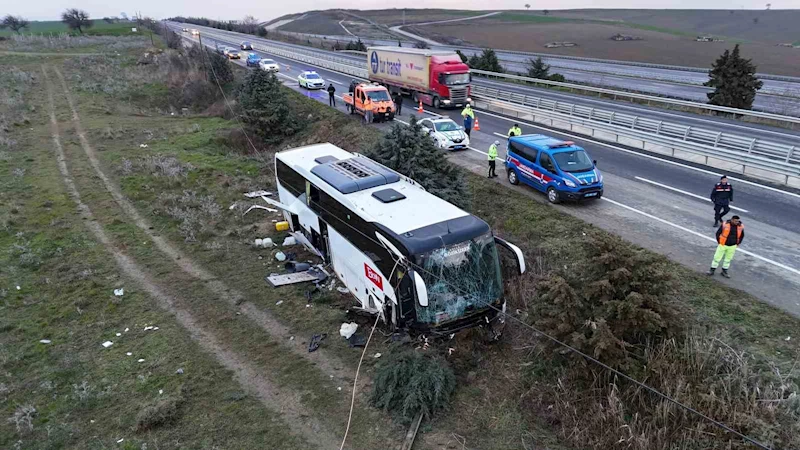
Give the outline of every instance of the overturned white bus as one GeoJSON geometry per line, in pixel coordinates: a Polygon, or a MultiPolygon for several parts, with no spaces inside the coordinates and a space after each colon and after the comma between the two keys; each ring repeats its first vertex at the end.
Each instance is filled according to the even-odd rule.
{"type": "Polygon", "coordinates": [[[510,251],[517,262],[520,274],[525,271],[524,257],[518,248],[495,236],[486,222],[429,193],[412,180],[366,157],[343,150],[331,144],[319,144],[280,152],[276,156],[275,165],[280,202],[271,202],[281,208],[292,229],[305,235],[309,245],[331,265],[337,276],[357,299],[364,310],[381,315],[384,321],[393,326],[431,333],[449,333],[459,329],[490,322],[505,308],[500,260],[496,243],[510,251]]]}

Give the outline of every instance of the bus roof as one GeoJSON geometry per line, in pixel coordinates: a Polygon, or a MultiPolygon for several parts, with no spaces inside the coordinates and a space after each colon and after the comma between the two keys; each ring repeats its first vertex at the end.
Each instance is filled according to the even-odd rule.
{"type": "Polygon", "coordinates": [[[389,177],[383,182],[365,184],[369,187],[351,192],[349,187],[343,194],[337,187],[314,173],[325,174],[320,170],[311,171],[317,166],[334,164],[346,160],[371,163],[393,174],[397,174],[367,158],[354,154],[328,143],[297,148],[277,153],[275,157],[288,165],[320,189],[368,221],[377,223],[398,235],[439,223],[469,216],[470,214],[415,185],[403,176],[389,177]],[[373,193],[391,188],[406,198],[386,203],[373,196],[373,193]]]}

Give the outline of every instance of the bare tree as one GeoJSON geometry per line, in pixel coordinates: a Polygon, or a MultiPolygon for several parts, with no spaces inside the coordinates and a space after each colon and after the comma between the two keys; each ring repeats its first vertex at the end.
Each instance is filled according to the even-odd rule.
{"type": "Polygon", "coordinates": [[[83,32],[83,28],[89,28],[93,26],[93,21],[89,18],[89,14],[85,11],[74,8],[70,8],[63,12],[61,16],[63,22],[72,30],[76,30],[82,34],[83,32]]]}
{"type": "Polygon", "coordinates": [[[242,26],[245,28],[245,32],[251,34],[255,34],[259,25],[258,19],[251,15],[246,15],[241,22],[242,26]]]}
{"type": "Polygon", "coordinates": [[[543,14],[545,15],[549,15],[550,11],[546,9],[544,11],[543,9],[543,14]]]}
{"type": "Polygon", "coordinates": [[[766,10],[770,10],[771,8],[771,3],[767,3],[766,6],[766,10]]]}
{"type": "Polygon", "coordinates": [[[530,10],[531,5],[530,4],[526,4],[524,5],[527,10],[530,10]]]}
{"type": "Polygon", "coordinates": [[[9,14],[4,17],[0,23],[0,28],[9,28],[15,32],[19,34],[22,29],[28,27],[29,23],[27,20],[20,16],[14,16],[9,14]]]}

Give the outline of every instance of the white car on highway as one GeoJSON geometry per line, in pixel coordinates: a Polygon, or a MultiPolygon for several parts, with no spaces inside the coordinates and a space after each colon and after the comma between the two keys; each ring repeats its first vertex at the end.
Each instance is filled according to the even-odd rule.
{"type": "Polygon", "coordinates": [[[466,134],[463,127],[459,125],[454,121],[446,117],[440,117],[436,118],[426,118],[421,120],[420,124],[425,132],[429,134],[434,140],[438,147],[447,150],[462,150],[467,149],[470,143],[469,138],[466,134]]]}
{"type": "Polygon", "coordinates": [[[259,61],[259,69],[270,72],[279,72],[279,65],[273,59],[264,58],[259,61]]]}
{"type": "Polygon", "coordinates": [[[307,89],[323,89],[325,86],[325,82],[316,72],[312,71],[303,71],[298,78],[298,85],[307,89]]]}

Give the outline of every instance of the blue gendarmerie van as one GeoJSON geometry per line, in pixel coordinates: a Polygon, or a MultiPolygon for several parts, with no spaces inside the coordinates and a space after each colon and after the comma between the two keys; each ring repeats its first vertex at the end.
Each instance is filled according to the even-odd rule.
{"type": "Polygon", "coordinates": [[[505,163],[509,182],[516,185],[522,182],[547,194],[548,200],[552,203],[568,200],[600,199],[603,194],[603,176],[596,167],[596,161],[593,161],[583,148],[576,146],[572,141],[564,141],[540,134],[511,137],[508,143],[508,149],[505,163]]]}

